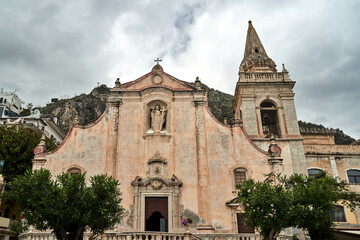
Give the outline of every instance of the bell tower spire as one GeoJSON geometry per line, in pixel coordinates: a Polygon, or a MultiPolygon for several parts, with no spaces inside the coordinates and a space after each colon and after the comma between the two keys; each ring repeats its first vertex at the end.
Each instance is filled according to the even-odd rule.
{"type": "Polygon", "coordinates": [[[254,27],[253,26],[251,20],[249,22],[245,47],[244,57],[240,65],[240,71],[249,72],[276,72],[276,65],[272,59],[268,57],[266,52],[254,27]]]}

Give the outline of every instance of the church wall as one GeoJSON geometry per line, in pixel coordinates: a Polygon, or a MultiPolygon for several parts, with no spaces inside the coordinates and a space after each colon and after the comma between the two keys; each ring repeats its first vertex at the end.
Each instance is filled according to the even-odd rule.
{"type": "MultiPolygon", "coordinates": [[[[360,146],[342,145],[327,145],[322,144],[318,145],[304,145],[305,152],[306,156],[307,168],[318,168],[322,169],[326,171],[334,177],[338,176],[342,180],[348,181],[347,173],[346,171],[350,169],[355,169],[360,170],[360,146]]],[[[346,220],[346,223],[355,224],[360,223],[360,212],[359,208],[355,208],[355,212],[351,212],[348,208],[344,207],[346,220]]],[[[348,187],[352,192],[360,193],[360,185],[355,183],[349,183],[348,187]]]]}
{"type": "MultiPolygon", "coordinates": [[[[277,145],[281,148],[282,152],[281,153],[281,157],[283,160],[283,170],[284,174],[290,175],[293,171],[293,166],[294,162],[291,153],[291,145],[289,141],[283,140],[279,140],[278,142],[277,140],[277,145]]],[[[270,140],[261,140],[256,141],[256,143],[259,147],[265,151],[267,151],[271,142],[270,140]]]]}
{"type": "Polygon", "coordinates": [[[243,120],[243,125],[249,135],[258,135],[258,129],[256,115],[255,108],[255,104],[254,99],[251,100],[245,99],[244,98],[241,107],[242,114],[243,120]]]}
{"type": "Polygon", "coordinates": [[[293,168],[294,173],[298,173],[307,174],[306,165],[306,161],[304,153],[304,149],[303,147],[302,140],[290,140],[289,143],[290,149],[293,168]]]}
{"type": "Polygon", "coordinates": [[[236,127],[232,128],[221,125],[217,122],[208,113],[205,114],[206,124],[206,135],[208,150],[208,159],[210,187],[211,216],[212,224],[218,231],[232,231],[231,209],[224,204],[237,196],[232,192],[236,190],[234,178],[234,170],[239,167],[245,168],[249,177],[257,179],[264,179],[263,174],[270,173],[271,169],[267,161],[268,157],[266,154],[262,153],[252,145],[243,133],[240,127],[236,127]]]}
{"type": "Polygon", "coordinates": [[[283,97],[282,102],[283,104],[285,117],[286,123],[287,134],[290,135],[300,135],[297,118],[295,108],[294,102],[293,98],[289,99],[284,99],[283,97]]]}
{"type": "Polygon", "coordinates": [[[123,192],[123,200],[122,204],[127,210],[133,203],[133,189],[130,183],[138,176],[145,178],[148,174],[148,160],[158,151],[161,156],[166,159],[165,175],[170,178],[174,174],[184,183],[181,188],[180,201],[184,208],[189,209],[194,212],[198,211],[196,168],[195,129],[194,105],[190,98],[190,94],[181,97],[184,99],[173,100],[165,95],[159,94],[152,92],[152,95],[146,96],[140,101],[140,99],[129,99],[123,98],[123,103],[120,108],[120,120],[118,154],[118,178],[121,183],[121,188],[123,192]],[[146,104],[154,100],[160,100],[167,102],[168,106],[170,126],[168,126],[169,132],[163,135],[146,134],[146,120],[146,104]]]}
{"type": "Polygon", "coordinates": [[[99,174],[110,171],[111,170],[105,168],[105,157],[107,149],[106,144],[107,135],[105,134],[107,127],[107,120],[105,116],[98,123],[91,127],[83,129],[78,127],[74,127],[61,147],[46,156],[46,161],[43,167],[50,170],[53,176],[60,174],[73,167],[81,168],[82,172],[86,172],[88,176],[99,174]]]}

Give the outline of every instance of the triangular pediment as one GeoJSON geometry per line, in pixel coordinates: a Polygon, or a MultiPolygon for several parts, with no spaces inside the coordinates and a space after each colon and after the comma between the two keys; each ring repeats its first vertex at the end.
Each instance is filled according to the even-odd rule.
{"type": "Polygon", "coordinates": [[[157,87],[161,87],[169,89],[175,91],[192,91],[195,89],[194,88],[191,84],[184,81],[178,79],[162,71],[156,70],[154,72],[154,70],[149,73],[133,81],[126,83],[121,86],[123,92],[124,91],[140,91],[149,88],[157,87]]]}

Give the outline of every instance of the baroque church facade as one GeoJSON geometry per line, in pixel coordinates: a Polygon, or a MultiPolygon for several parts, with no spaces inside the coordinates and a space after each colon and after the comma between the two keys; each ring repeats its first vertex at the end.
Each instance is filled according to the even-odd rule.
{"type": "MultiPolygon", "coordinates": [[[[294,102],[294,81],[290,79],[288,71],[283,66],[281,71],[277,71],[275,63],[267,54],[251,22],[249,21],[244,57],[240,65],[233,106],[235,117],[235,123],[231,125],[219,122],[210,112],[207,103],[207,92],[203,90],[199,78],[194,82],[182,81],[165,72],[159,64],[155,65],[150,72],[133,81],[122,84],[117,80],[108,98],[106,110],[97,121],[86,126],[80,126],[76,121],[60,146],[52,152],[46,152],[41,146],[37,147],[32,169],[47,168],[52,174],[86,172],[88,176],[105,173],[112,176],[119,181],[123,199],[122,205],[126,210],[122,221],[116,228],[116,232],[136,232],[149,231],[182,232],[181,219],[185,217],[192,217],[191,232],[198,233],[229,233],[252,232],[243,223],[241,206],[236,203],[236,184],[250,178],[263,181],[265,173],[275,172],[289,175],[295,172],[306,174],[324,170],[343,179],[349,180],[346,172],[360,170],[360,146],[344,146],[334,145],[331,132],[314,132],[300,133],[294,102]]],[[[356,230],[360,215],[344,209],[345,221],[339,221],[339,224],[356,230]]],[[[359,192],[356,184],[349,184],[350,189],[359,192]]]]}

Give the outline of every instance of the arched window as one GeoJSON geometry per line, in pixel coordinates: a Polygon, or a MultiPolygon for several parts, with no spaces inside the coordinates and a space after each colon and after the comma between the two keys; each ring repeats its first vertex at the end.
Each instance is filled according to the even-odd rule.
{"type": "Polygon", "coordinates": [[[310,177],[314,177],[320,172],[324,170],[321,169],[310,169],[306,170],[308,171],[308,176],[310,177]]]}
{"type": "Polygon", "coordinates": [[[277,108],[272,102],[268,101],[263,101],[260,105],[261,118],[263,130],[263,134],[267,137],[271,137],[272,134],[275,137],[281,137],[281,135],[279,123],[277,113],[277,108]]]}
{"type": "Polygon", "coordinates": [[[333,209],[332,211],[331,209],[330,215],[333,222],[346,222],[345,214],[344,209],[344,207],[343,206],[339,206],[335,205],[333,209]]]}
{"type": "Polygon", "coordinates": [[[234,170],[235,184],[236,185],[240,184],[246,180],[247,179],[246,176],[246,169],[242,168],[238,168],[234,170]]]}
{"type": "Polygon", "coordinates": [[[81,170],[79,168],[73,167],[74,168],[70,168],[67,172],[68,174],[73,175],[81,173],[81,170]]]}
{"type": "Polygon", "coordinates": [[[347,170],[347,174],[349,182],[350,183],[360,183],[360,171],[358,170],[347,170]]]}

